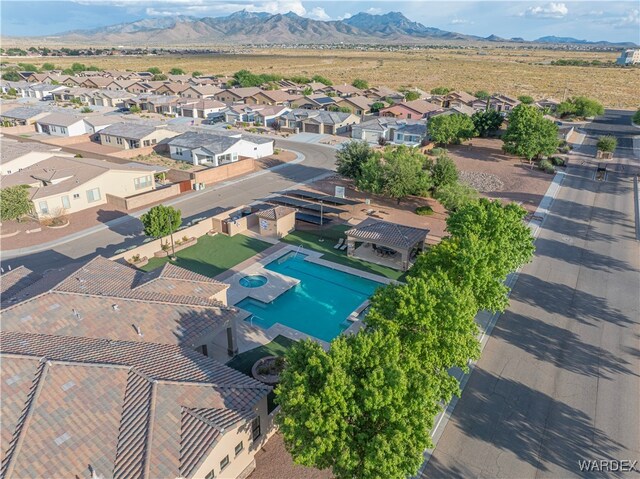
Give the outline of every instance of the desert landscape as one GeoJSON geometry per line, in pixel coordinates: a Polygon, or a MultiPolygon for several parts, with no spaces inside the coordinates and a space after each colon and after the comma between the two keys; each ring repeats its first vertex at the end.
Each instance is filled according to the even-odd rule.
{"type": "Polygon", "coordinates": [[[230,75],[242,69],[248,69],[255,73],[268,73],[285,75],[322,75],[332,80],[335,84],[350,83],[356,78],[364,79],[373,85],[383,85],[393,88],[412,86],[427,90],[443,85],[454,90],[498,92],[516,97],[520,95],[530,95],[536,98],[554,98],[560,100],[565,97],[582,95],[597,99],[608,107],[635,109],[638,105],[636,88],[640,79],[640,69],[597,66],[582,67],[551,65],[552,61],[560,59],[598,60],[604,63],[615,61],[618,52],[578,51],[562,51],[547,49],[473,48],[435,48],[412,51],[362,51],[354,50],[284,49],[269,48],[245,50],[241,53],[232,54],[200,55],[196,54],[147,56],[35,57],[15,57],[7,60],[18,62],[27,61],[39,66],[46,62],[53,62],[58,67],[65,68],[79,62],[105,69],[141,71],[154,66],[166,72],[175,66],[188,72],[199,71],[208,74],[230,75]]]}

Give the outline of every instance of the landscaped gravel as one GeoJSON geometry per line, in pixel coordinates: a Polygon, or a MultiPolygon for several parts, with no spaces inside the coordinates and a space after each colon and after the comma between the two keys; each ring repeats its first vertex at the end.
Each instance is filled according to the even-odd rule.
{"type": "Polygon", "coordinates": [[[499,177],[493,174],[481,172],[460,171],[459,174],[459,179],[463,182],[477,190],[484,193],[489,192],[500,191],[504,188],[504,184],[499,177]]]}

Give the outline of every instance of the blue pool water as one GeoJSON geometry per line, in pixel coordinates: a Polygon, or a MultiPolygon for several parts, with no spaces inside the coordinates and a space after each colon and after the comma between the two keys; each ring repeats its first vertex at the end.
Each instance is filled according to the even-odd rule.
{"type": "Polygon", "coordinates": [[[289,253],[267,265],[266,269],[299,279],[300,283],[281,295],[272,302],[267,304],[248,297],[235,305],[252,313],[254,317],[246,319],[254,324],[267,329],[277,322],[325,341],[331,341],[350,325],[346,319],[356,308],[369,298],[380,284],[376,282],[309,262],[304,260],[304,255],[289,253]]]}
{"type": "Polygon", "coordinates": [[[247,288],[255,288],[260,287],[266,284],[268,280],[265,276],[259,275],[249,275],[251,276],[246,276],[240,279],[239,282],[240,285],[247,288]]]}

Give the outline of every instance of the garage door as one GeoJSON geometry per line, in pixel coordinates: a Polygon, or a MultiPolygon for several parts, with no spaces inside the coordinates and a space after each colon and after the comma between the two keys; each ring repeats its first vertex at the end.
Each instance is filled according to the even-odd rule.
{"type": "Polygon", "coordinates": [[[380,135],[380,132],[374,131],[366,131],[364,137],[365,135],[364,139],[366,142],[373,143],[377,143],[380,135]]]}
{"type": "Polygon", "coordinates": [[[315,133],[319,134],[320,132],[320,125],[316,124],[304,124],[304,131],[310,133],[315,133]]]}

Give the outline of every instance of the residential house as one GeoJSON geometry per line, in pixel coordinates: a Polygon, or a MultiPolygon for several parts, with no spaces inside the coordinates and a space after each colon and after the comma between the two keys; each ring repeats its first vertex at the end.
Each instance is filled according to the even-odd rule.
{"type": "Polygon", "coordinates": [[[118,91],[119,90],[126,90],[127,88],[140,82],[140,79],[132,79],[122,80],[118,79],[114,80],[105,87],[106,90],[118,91]]]}
{"type": "Polygon", "coordinates": [[[223,90],[218,87],[214,85],[189,85],[188,87],[180,92],[179,95],[183,98],[203,99],[214,98],[216,94],[221,92],[223,90]]]}
{"type": "Polygon", "coordinates": [[[336,96],[342,97],[359,96],[363,96],[364,92],[360,89],[348,84],[341,85],[336,85],[327,87],[323,90],[326,92],[332,92],[336,94],[336,96]]]}
{"type": "Polygon", "coordinates": [[[42,83],[40,84],[32,84],[26,91],[26,96],[31,98],[35,98],[39,100],[53,100],[53,94],[60,91],[65,90],[67,87],[63,85],[55,85],[42,83]]]}
{"type": "Polygon", "coordinates": [[[214,98],[219,101],[223,102],[227,104],[231,104],[240,102],[244,103],[246,98],[250,97],[262,91],[259,87],[247,87],[245,88],[238,88],[226,89],[214,95],[214,98]]]}
{"type": "Polygon", "coordinates": [[[184,74],[185,75],[177,75],[169,74],[168,76],[167,74],[168,81],[174,83],[180,83],[182,84],[191,83],[192,79],[192,77],[193,76],[184,74]]]}
{"type": "Polygon", "coordinates": [[[412,101],[406,101],[397,103],[380,110],[379,114],[382,116],[405,119],[418,119],[427,118],[445,110],[439,105],[437,105],[424,100],[414,100],[412,101]]]}
{"type": "Polygon", "coordinates": [[[155,189],[154,173],[163,168],[134,163],[118,164],[96,159],[53,156],[0,179],[1,186],[29,185],[30,198],[33,203],[35,214],[42,219],[64,213],[73,213],[108,203],[107,195],[123,198],[155,189]]]}
{"type": "Polygon", "coordinates": [[[479,99],[473,102],[471,106],[473,107],[475,111],[480,111],[488,109],[495,110],[501,112],[509,112],[521,102],[519,100],[500,94],[496,94],[485,100],[479,99]]]}
{"type": "Polygon", "coordinates": [[[177,83],[166,83],[156,88],[154,93],[158,95],[178,95],[185,90],[191,88],[191,85],[187,84],[177,83]]]}
{"type": "Polygon", "coordinates": [[[360,117],[349,113],[335,112],[319,110],[294,109],[281,116],[279,120],[282,129],[290,131],[334,135],[350,131],[353,125],[360,123],[360,117]]]}
{"type": "Polygon", "coordinates": [[[83,118],[78,116],[62,113],[51,113],[46,116],[35,121],[35,124],[37,132],[53,136],[72,137],[87,134],[86,125],[83,118]]]}
{"type": "Polygon", "coordinates": [[[400,102],[404,100],[404,94],[390,88],[383,86],[377,87],[372,87],[364,91],[364,96],[371,99],[375,101],[386,101],[384,100],[389,99],[395,102],[400,102]]]}
{"type": "Polygon", "coordinates": [[[620,54],[616,61],[616,64],[626,66],[631,65],[635,65],[640,63],[640,49],[624,49],[620,54]]]}
{"type": "Polygon", "coordinates": [[[554,99],[541,99],[543,100],[539,100],[534,103],[539,109],[547,109],[552,112],[556,110],[560,102],[554,99]]]}
{"type": "Polygon", "coordinates": [[[12,88],[16,93],[16,97],[20,98],[24,98],[28,96],[27,92],[31,86],[29,82],[22,80],[18,82],[1,80],[0,83],[0,87],[3,94],[7,94],[12,88]]]}
{"type": "Polygon", "coordinates": [[[118,108],[125,106],[128,100],[134,98],[133,94],[123,90],[98,90],[93,93],[91,103],[98,106],[102,106],[118,108]]]}
{"type": "Polygon", "coordinates": [[[89,77],[83,80],[80,86],[88,88],[97,88],[106,89],[108,85],[109,85],[113,82],[114,78],[108,77],[92,76],[94,77],[89,77]]]}
{"type": "Polygon", "coordinates": [[[278,118],[291,110],[284,106],[252,105],[233,105],[224,110],[225,120],[229,124],[244,123],[249,123],[264,126],[270,126],[278,118]]]}
{"type": "MultiPolygon", "coordinates": [[[[114,123],[118,119],[111,116],[91,116],[84,119],[86,130],[89,135],[94,135],[101,130],[114,123]]],[[[98,141],[99,139],[99,135],[97,135],[91,139],[98,141]]]]}
{"type": "Polygon", "coordinates": [[[195,165],[204,165],[216,167],[237,161],[242,158],[261,158],[273,154],[274,140],[269,138],[242,135],[238,133],[230,135],[204,133],[189,131],[173,138],[168,142],[171,159],[190,162],[195,165]]]}
{"type": "Polygon", "coordinates": [[[0,276],[2,325],[0,355],[3,367],[3,399],[1,407],[3,448],[3,476],[8,479],[26,477],[135,477],[143,479],[163,478],[246,478],[255,466],[254,454],[262,448],[272,429],[266,398],[271,388],[206,356],[221,349],[215,339],[223,336],[227,351],[235,352],[236,309],[227,306],[227,285],[168,263],[149,274],[99,256],[87,262],[76,263],[39,275],[21,266],[0,276]],[[42,455],[45,450],[54,450],[56,456],[42,455]]]}
{"type": "Polygon", "coordinates": [[[0,118],[3,124],[8,124],[9,126],[30,125],[35,123],[39,119],[49,114],[49,112],[33,107],[18,107],[7,111],[2,111],[0,114],[0,118]]]}
{"type": "Polygon", "coordinates": [[[465,105],[471,107],[477,99],[476,97],[466,92],[462,91],[454,91],[440,97],[440,105],[446,108],[451,108],[454,106],[465,105]]]}
{"type": "Polygon", "coordinates": [[[362,116],[366,114],[370,113],[371,105],[375,102],[370,99],[364,96],[349,96],[351,97],[338,98],[336,102],[336,106],[340,108],[348,108],[350,112],[356,115],[362,116]]]}
{"type": "Polygon", "coordinates": [[[202,99],[194,101],[192,100],[180,100],[178,104],[178,116],[204,119],[208,119],[210,120],[216,117],[220,117],[224,118],[223,110],[227,108],[225,104],[216,100],[207,98],[209,99],[202,99]]]}
{"type": "Polygon", "coordinates": [[[0,175],[10,175],[41,161],[54,156],[74,156],[70,154],[61,153],[60,148],[54,147],[40,143],[32,142],[20,142],[4,138],[0,142],[0,175]]]}
{"type": "Polygon", "coordinates": [[[125,104],[130,107],[134,105],[138,106],[141,110],[156,113],[168,115],[177,115],[180,108],[180,97],[163,95],[147,94],[149,95],[141,95],[126,101],[125,104]]]}
{"type": "Polygon", "coordinates": [[[315,110],[326,109],[332,106],[336,106],[336,98],[327,96],[326,94],[316,94],[304,96],[293,101],[291,106],[294,108],[301,109],[315,110]]]}
{"type": "Polygon", "coordinates": [[[279,105],[277,106],[271,106],[265,107],[260,109],[255,112],[255,116],[254,123],[259,126],[265,126],[270,127],[274,125],[274,123],[278,122],[280,117],[292,110],[285,106],[279,105]]]}
{"type": "Polygon", "coordinates": [[[264,90],[246,98],[245,103],[249,104],[268,105],[283,105],[287,106],[291,105],[291,102],[300,98],[300,95],[294,95],[282,90],[264,90]]]}
{"type": "Polygon", "coordinates": [[[427,135],[426,124],[425,120],[398,119],[391,117],[379,117],[353,126],[352,131],[351,138],[359,140],[365,141],[371,144],[377,144],[382,140],[398,144],[406,144],[412,146],[420,144],[427,135]]]}
{"type": "Polygon", "coordinates": [[[166,139],[174,137],[177,133],[158,127],[134,123],[126,123],[122,122],[111,125],[99,131],[100,139],[101,144],[122,149],[134,149],[152,146],[166,139]]]}
{"type": "Polygon", "coordinates": [[[154,93],[156,89],[164,85],[166,82],[158,81],[145,81],[141,82],[137,82],[125,88],[125,91],[135,94],[141,94],[154,93]]]}

